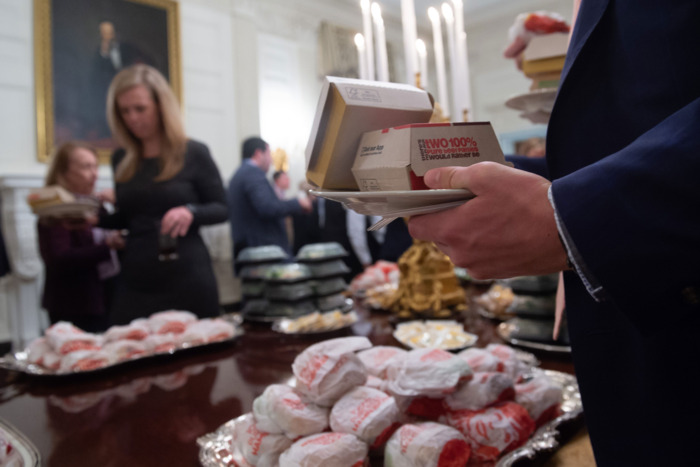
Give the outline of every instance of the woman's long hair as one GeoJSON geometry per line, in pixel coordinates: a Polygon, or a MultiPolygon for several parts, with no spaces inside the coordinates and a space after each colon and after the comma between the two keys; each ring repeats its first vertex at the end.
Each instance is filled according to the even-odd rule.
{"type": "Polygon", "coordinates": [[[159,156],[160,168],[160,173],[155,177],[155,181],[162,181],[172,179],[183,167],[187,140],[177,100],[168,83],[161,73],[151,66],[141,64],[137,64],[124,69],[115,76],[110,85],[107,98],[107,119],[113,135],[117,141],[126,151],[126,155],[116,169],[115,182],[126,182],[133,177],[143,156],[143,146],[141,141],[132,134],[121,117],[117,104],[117,98],[124,92],[136,86],[140,85],[149,90],[158,110],[160,115],[162,135],[161,152],[159,156]]]}
{"type": "Polygon", "coordinates": [[[81,148],[88,150],[98,159],[96,148],[86,143],[77,141],[69,141],[58,147],[52,157],[45,180],[45,186],[58,185],[68,190],[63,176],[68,170],[70,163],[70,157],[76,149],[81,148]]]}

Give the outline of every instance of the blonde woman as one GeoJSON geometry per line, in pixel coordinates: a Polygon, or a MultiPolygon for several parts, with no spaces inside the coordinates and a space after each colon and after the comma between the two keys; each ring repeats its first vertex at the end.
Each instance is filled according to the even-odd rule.
{"type": "Polygon", "coordinates": [[[107,118],[112,132],[120,147],[112,155],[115,184],[116,213],[101,220],[101,225],[129,230],[122,258],[122,279],[116,292],[112,310],[112,321],[119,324],[160,311],[170,309],[188,310],[203,318],[219,314],[218,292],[209,254],[198,232],[199,226],[224,222],[227,218],[224,188],[218,171],[206,145],[186,138],[178,103],[165,78],[155,69],[146,65],[135,65],[121,71],[112,81],[107,95],[107,118]],[[165,259],[162,253],[163,242],[170,239],[170,252],[165,259]]]}
{"type": "MultiPolygon", "coordinates": [[[[120,236],[91,227],[88,223],[57,219],[40,218],[38,225],[38,236],[40,253],[45,266],[45,278],[42,305],[48,312],[51,324],[62,320],[71,322],[85,331],[94,332],[104,331],[109,325],[105,292],[109,280],[119,271],[113,250],[122,247],[120,236]]],[[[90,146],[80,142],[67,142],[60,146],[52,158],[45,182],[46,186],[59,185],[78,197],[93,196],[97,175],[98,159],[94,149],[90,146]]]]}

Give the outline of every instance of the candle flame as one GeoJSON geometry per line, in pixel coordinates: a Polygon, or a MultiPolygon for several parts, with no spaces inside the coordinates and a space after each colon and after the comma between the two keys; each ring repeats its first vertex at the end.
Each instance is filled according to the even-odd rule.
{"type": "Polygon", "coordinates": [[[361,33],[357,33],[354,37],[354,41],[358,49],[363,50],[364,50],[365,46],[365,42],[364,37],[361,33]]]}
{"type": "Polygon", "coordinates": [[[439,13],[437,9],[433,7],[429,7],[427,11],[429,17],[432,22],[439,22],[440,20],[439,13]]]}
{"type": "Polygon", "coordinates": [[[378,22],[383,22],[383,20],[381,14],[381,7],[378,3],[374,2],[371,6],[371,12],[374,19],[378,22]]]}
{"type": "Polygon", "coordinates": [[[443,3],[442,6],[442,11],[443,15],[445,18],[446,22],[451,23],[454,21],[454,17],[452,9],[448,3],[443,3]]]}
{"type": "Polygon", "coordinates": [[[417,39],[416,42],[416,48],[418,53],[420,57],[426,56],[427,52],[427,50],[425,42],[421,39],[417,39]]]}

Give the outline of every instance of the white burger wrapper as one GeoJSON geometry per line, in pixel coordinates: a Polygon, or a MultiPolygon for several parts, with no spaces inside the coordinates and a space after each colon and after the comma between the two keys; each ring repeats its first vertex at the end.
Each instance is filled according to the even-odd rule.
{"type": "Polygon", "coordinates": [[[357,355],[365,366],[368,372],[368,374],[382,379],[386,377],[386,371],[391,359],[398,355],[403,355],[407,353],[407,351],[398,347],[386,346],[374,346],[372,348],[358,352],[357,355]]]}
{"type": "Polygon", "coordinates": [[[464,436],[457,430],[442,424],[431,422],[423,422],[414,424],[407,424],[398,429],[388,441],[385,449],[384,462],[384,467],[435,467],[465,465],[470,457],[471,449],[464,436]]]}
{"type": "Polygon", "coordinates": [[[511,376],[511,377],[515,382],[519,382],[523,376],[527,374],[532,370],[532,366],[525,362],[519,359],[514,349],[509,346],[501,344],[492,344],[487,345],[485,349],[503,362],[504,366],[503,370],[499,370],[511,376]]]}
{"type": "Polygon", "coordinates": [[[556,417],[556,411],[563,399],[563,391],[562,387],[550,379],[547,375],[542,374],[537,376],[525,383],[515,385],[516,394],[515,401],[526,409],[538,426],[550,420],[546,419],[556,417]],[[554,411],[554,413],[544,413],[554,411]]]}
{"type": "Polygon", "coordinates": [[[366,337],[347,337],[327,340],[313,345],[309,347],[296,357],[292,365],[292,369],[297,381],[296,386],[298,391],[317,405],[326,406],[331,406],[346,392],[356,386],[364,384],[367,378],[367,371],[355,352],[359,350],[369,349],[372,345],[366,337]]]}
{"type": "Polygon", "coordinates": [[[260,430],[257,426],[254,417],[252,413],[248,413],[238,419],[232,434],[231,449],[232,454],[235,465],[263,467],[277,467],[280,454],[291,446],[292,442],[288,437],[278,434],[271,434],[260,430]]]}
{"type": "Polygon", "coordinates": [[[366,444],[354,435],[344,433],[328,432],[308,436],[297,441],[279,457],[279,466],[284,467],[360,467],[365,465],[368,453],[368,448],[366,444]]]}
{"type": "Polygon", "coordinates": [[[515,392],[514,383],[510,376],[504,373],[492,372],[475,373],[473,379],[467,383],[459,387],[459,389],[445,398],[444,402],[450,410],[479,410],[496,403],[506,400],[512,400],[515,396],[515,392]]]}
{"type": "Polygon", "coordinates": [[[469,380],[472,376],[472,370],[466,362],[458,357],[444,350],[438,349],[416,349],[408,352],[402,357],[398,356],[392,359],[387,369],[387,390],[390,394],[402,396],[425,396],[438,398],[454,392],[458,384],[469,380]]]}
{"type": "Polygon", "coordinates": [[[329,409],[309,402],[289,385],[275,384],[267,387],[261,396],[256,398],[253,404],[253,413],[255,417],[257,427],[261,430],[273,434],[283,434],[292,439],[322,432],[327,428],[329,409]]]}
{"type": "Polygon", "coordinates": [[[382,446],[393,432],[398,427],[401,414],[394,398],[379,390],[363,386],[358,386],[341,397],[332,408],[330,416],[330,426],[333,431],[353,434],[369,444],[372,449],[382,446]]]}

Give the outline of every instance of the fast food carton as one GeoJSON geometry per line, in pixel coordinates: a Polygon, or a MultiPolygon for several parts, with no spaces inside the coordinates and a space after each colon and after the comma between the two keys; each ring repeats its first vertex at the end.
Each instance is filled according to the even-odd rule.
{"type": "Polygon", "coordinates": [[[526,76],[531,77],[547,73],[560,73],[563,68],[568,48],[568,34],[559,32],[534,36],[523,53],[522,70],[526,76]]]}
{"type": "Polygon", "coordinates": [[[319,100],[312,130],[306,150],[307,178],[310,183],[323,189],[348,190],[357,191],[358,187],[351,171],[360,139],[365,132],[399,125],[428,122],[432,114],[433,100],[427,92],[417,87],[401,84],[332,77],[326,77],[319,100]]]}
{"type": "Polygon", "coordinates": [[[472,123],[437,123],[413,124],[364,133],[352,168],[352,172],[361,191],[387,191],[428,189],[422,178],[429,169],[450,166],[468,166],[478,162],[491,161],[506,164],[504,156],[495,133],[489,122],[476,122],[472,123]]]}

